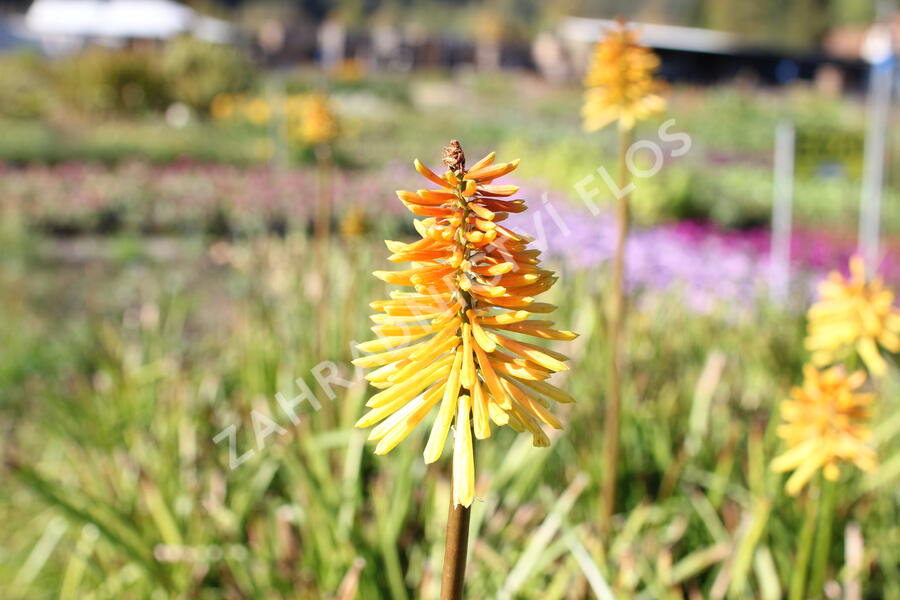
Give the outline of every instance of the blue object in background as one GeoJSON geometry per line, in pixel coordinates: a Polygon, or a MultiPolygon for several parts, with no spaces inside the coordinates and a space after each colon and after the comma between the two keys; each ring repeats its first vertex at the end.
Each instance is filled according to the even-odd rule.
{"type": "Polygon", "coordinates": [[[798,78],[800,69],[798,64],[794,61],[789,59],[782,59],[777,64],[775,70],[775,76],[778,83],[783,84],[788,83],[798,78]]]}

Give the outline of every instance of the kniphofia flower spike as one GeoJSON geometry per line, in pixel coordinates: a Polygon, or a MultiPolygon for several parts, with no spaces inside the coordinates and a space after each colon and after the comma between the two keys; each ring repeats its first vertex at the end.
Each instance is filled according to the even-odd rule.
{"type": "Polygon", "coordinates": [[[372,409],[357,422],[357,427],[375,426],[368,439],[378,441],[375,454],[386,454],[404,439],[435,407],[439,407],[424,452],[425,463],[433,463],[440,457],[451,428],[455,421],[453,460],[454,503],[469,507],[474,497],[473,433],[479,441],[491,436],[491,423],[531,433],[535,446],[549,446],[549,439],[541,426],[563,427],[548,407],[554,402],[572,403],[572,397],[546,380],[555,372],[566,370],[566,355],[513,337],[520,334],[544,340],[573,340],[577,334],[552,328],[552,321],[531,318],[533,313],[548,313],[556,307],[536,301],[534,297],[549,289],[558,279],[539,266],[539,251],[527,248],[530,239],[500,224],[511,214],[525,211],[524,201],[511,198],[518,188],[493,182],[516,168],[519,162],[495,163],[493,152],[467,169],[462,149],[455,140],[444,151],[445,174],[437,175],[417,160],[414,167],[428,182],[428,189],[396,192],[410,212],[424,218],[413,223],[421,239],[411,243],[387,241],[391,262],[412,262],[408,270],[374,272],[375,276],[391,284],[412,287],[415,291],[393,291],[389,300],[373,302],[376,339],[359,345],[360,350],[377,353],[353,361],[358,367],[378,367],[366,377],[379,390],[366,404],[372,409]]]}
{"type": "Polygon", "coordinates": [[[585,131],[596,131],[617,120],[621,128],[630,129],[636,122],[660,112],[665,108],[665,99],[659,95],[663,87],[663,83],[653,77],[659,66],[659,59],[650,49],[638,45],[638,34],[620,21],[617,28],[610,31],[595,47],[591,63],[584,82],[586,88],[585,99],[582,111],[585,131]]]}
{"type": "Polygon", "coordinates": [[[863,370],[848,375],[840,365],[821,372],[811,365],[805,365],[803,386],[792,389],[791,399],[781,402],[780,411],[785,423],[778,427],[777,433],[788,444],[788,450],[773,460],[771,467],[778,472],[794,471],[786,484],[786,492],[795,496],[821,467],[826,479],[833,481],[839,479],[841,463],[852,463],[865,472],[871,470],[877,465],[875,451],[867,445],[871,437],[868,425],[869,406],[873,398],[871,394],[858,393],[857,390],[867,379],[863,370]]]}
{"type": "Polygon", "coordinates": [[[831,364],[841,359],[844,353],[855,349],[872,375],[883,376],[887,369],[887,363],[879,352],[878,345],[892,353],[900,352],[900,310],[893,305],[895,293],[885,286],[881,278],[874,278],[871,282],[867,281],[864,262],[858,255],[850,259],[850,276],[846,278],[835,270],[819,286],[820,300],[809,309],[808,316],[808,334],[805,345],[812,353],[812,362],[819,366],[831,364]]]}
{"type": "Polygon", "coordinates": [[[320,94],[316,93],[305,99],[301,106],[301,117],[297,132],[305,143],[313,145],[327,143],[332,141],[338,136],[338,124],[335,116],[326,97],[320,94]]]}

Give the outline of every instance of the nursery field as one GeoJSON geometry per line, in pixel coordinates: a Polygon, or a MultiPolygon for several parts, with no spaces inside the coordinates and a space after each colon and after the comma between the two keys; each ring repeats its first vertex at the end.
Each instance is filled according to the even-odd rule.
{"type": "MultiPolygon", "coordinates": [[[[845,271],[856,244],[864,111],[861,97],[825,97],[810,89],[673,88],[666,113],[637,124],[635,139],[653,141],[664,157],[658,173],[637,180],[632,197],[635,224],[626,248],[627,317],[624,326],[617,490],[613,518],[603,521],[602,481],[614,221],[611,198],[601,190],[599,168],[616,169],[615,128],[588,135],[580,131],[581,88],[549,85],[526,75],[431,74],[412,78],[384,75],[329,82],[329,98],[342,126],[327,163],[280,128],[232,112],[197,114],[177,128],[156,113],[97,120],[47,113],[0,122],[0,453],[0,589],[4,598],[438,598],[453,461],[422,464],[431,418],[386,456],[374,456],[367,431],[354,427],[375,391],[354,364],[357,343],[371,339],[369,302],[387,297],[391,287],[371,276],[375,270],[396,269],[382,240],[418,240],[410,215],[393,191],[422,188],[413,158],[437,169],[443,145],[458,138],[472,162],[494,149],[500,161],[522,158],[511,180],[531,211],[509,216],[509,227],[529,234],[558,281],[539,301],[556,304],[555,326],[581,334],[576,340],[549,346],[569,355],[569,369],[552,380],[576,400],[553,408],[565,428],[549,432],[550,448],[533,447],[531,437],[500,426],[476,446],[466,598],[783,598],[796,586],[798,559],[809,565],[808,597],[900,599],[900,377],[889,353],[886,375],[872,382],[871,442],[879,461],[871,471],[842,466],[837,482],[817,474],[803,494],[792,496],[769,463],[786,450],[778,406],[805,377],[807,310],[817,297],[816,284],[832,270],[845,271]],[[786,297],[772,295],[769,251],[774,129],[789,118],[812,149],[797,155],[790,285],[786,297]],[[330,199],[327,227],[316,221],[322,193],[330,199]]],[[[882,274],[893,289],[900,287],[900,171],[894,152],[885,192],[882,274]]],[[[316,73],[276,73],[257,93],[267,109],[289,121],[289,98],[317,87],[316,73]]],[[[635,159],[649,171],[654,154],[635,159]]]]}

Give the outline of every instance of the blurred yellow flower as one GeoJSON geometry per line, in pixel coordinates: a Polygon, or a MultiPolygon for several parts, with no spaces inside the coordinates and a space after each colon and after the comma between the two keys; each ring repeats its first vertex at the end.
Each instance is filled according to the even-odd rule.
{"type": "Polygon", "coordinates": [[[301,94],[292,94],[285,99],[284,104],[284,112],[288,121],[292,123],[294,122],[299,123],[303,117],[304,109],[307,99],[305,95],[301,94]]]}
{"type": "Polygon", "coordinates": [[[785,423],[778,427],[777,433],[787,444],[789,449],[772,461],[771,466],[775,472],[794,471],[786,483],[786,492],[795,496],[821,467],[827,480],[836,481],[840,474],[839,463],[848,462],[867,472],[876,467],[876,453],[867,444],[871,437],[867,422],[872,395],[855,393],[867,378],[862,370],[848,376],[840,365],[821,372],[811,365],[805,365],[803,386],[792,389],[791,399],[781,402],[780,411],[785,423]]]}
{"type": "Polygon", "coordinates": [[[346,82],[356,82],[362,80],[366,71],[364,63],[359,58],[350,58],[342,61],[338,64],[335,73],[336,79],[346,82]]]}
{"type": "Polygon", "coordinates": [[[271,118],[271,108],[266,100],[259,98],[252,98],[242,105],[242,109],[244,114],[248,121],[255,125],[264,125],[268,123],[271,118]]]}
{"type": "Polygon", "coordinates": [[[884,376],[888,365],[878,350],[878,345],[892,353],[900,352],[900,310],[893,306],[894,293],[886,287],[880,277],[867,282],[864,263],[860,257],[856,256],[850,260],[850,275],[847,279],[837,271],[830,273],[828,278],[819,285],[821,300],[811,307],[808,313],[808,334],[805,345],[812,353],[812,362],[818,366],[830,365],[840,359],[841,354],[851,349],[855,349],[873,376],[884,376]]]}
{"type": "Polygon", "coordinates": [[[340,231],[342,235],[347,238],[351,238],[358,237],[365,233],[368,229],[368,225],[365,212],[359,206],[353,206],[344,216],[340,222],[340,231]]]}
{"type": "Polygon", "coordinates": [[[662,82],[652,77],[659,66],[659,59],[650,49],[638,45],[638,34],[620,22],[618,28],[608,32],[604,38],[595,47],[590,67],[584,81],[586,87],[585,100],[582,111],[585,131],[596,131],[617,120],[622,129],[631,129],[637,120],[646,118],[664,110],[666,102],[659,94],[663,87],[662,82]]]}
{"type": "Polygon", "coordinates": [[[494,164],[493,152],[466,170],[463,152],[455,140],[444,152],[445,174],[438,175],[416,160],[415,167],[433,189],[396,192],[410,212],[424,218],[413,222],[421,239],[411,243],[387,241],[391,262],[412,262],[409,270],[374,272],[384,282],[415,288],[410,292],[392,291],[390,299],[370,304],[379,313],[372,316],[377,339],[359,345],[360,350],[378,353],[353,361],[358,367],[379,367],[366,377],[379,390],[366,404],[372,409],[357,422],[358,428],[376,425],[368,439],[377,441],[376,454],[385,454],[402,441],[435,407],[439,407],[424,453],[425,463],[434,463],[441,455],[454,419],[453,503],[469,507],[474,497],[473,439],[490,438],[491,423],[531,433],[535,446],[548,446],[550,441],[541,425],[559,428],[563,426],[548,408],[554,402],[573,402],[572,397],[546,381],[554,372],[566,370],[564,354],[508,337],[521,334],[547,340],[572,340],[577,334],[552,328],[552,321],[531,319],[532,313],[548,313],[556,307],[535,301],[535,296],[551,288],[557,278],[539,266],[538,251],[527,248],[530,239],[499,224],[510,214],[525,211],[524,201],[507,199],[519,188],[492,182],[517,168],[519,160],[494,164]]]}
{"type": "Polygon", "coordinates": [[[210,115],[214,120],[219,121],[228,120],[234,116],[237,106],[237,100],[235,96],[230,94],[218,94],[212,101],[210,107],[210,115]]]}
{"type": "Polygon", "coordinates": [[[306,143],[312,145],[330,142],[338,136],[338,127],[337,120],[326,98],[320,94],[312,94],[304,102],[298,130],[301,139],[306,143]]]}

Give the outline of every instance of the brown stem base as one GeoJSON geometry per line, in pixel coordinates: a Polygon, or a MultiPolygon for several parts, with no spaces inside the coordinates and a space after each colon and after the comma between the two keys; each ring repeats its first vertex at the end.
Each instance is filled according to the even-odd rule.
{"type": "Polygon", "coordinates": [[[463,593],[467,554],[470,514],[470,508],[455,505],[451,494],[450,505],[446,532],[445,549],[442,577],[440,600],[459,600],[463,599],[463,593]]]}

